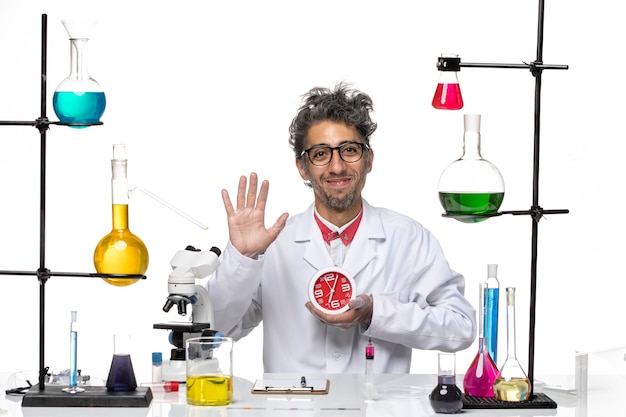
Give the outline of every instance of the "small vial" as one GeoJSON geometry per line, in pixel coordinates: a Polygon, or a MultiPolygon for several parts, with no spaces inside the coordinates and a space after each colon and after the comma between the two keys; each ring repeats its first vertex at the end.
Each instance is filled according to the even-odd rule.
{"type": "Polygon", "coordinates": [[[162,352],[152,352],[152,382],[156,382],[159,383],[163,381],[162,374],[162,352]]]}
{"type": "Polygon", "coordinates": [[[145,387],[150,387],[153,392],[167,392],[165,393],[174,392],[179,392],[179,383],[176,381],[169,381],[167,382],[161,382],[155,383],[157,382],[147,383],[141,383],[140,386],[145,387]]]}
{"type": "Polygon", "coordinates": [[[365,350],[365,365],[366,363],[365,372],[366,396],[366,400],[372,400],[374,396],[374,355],[375,349],[370,336],[367,343],[365,350]]]}

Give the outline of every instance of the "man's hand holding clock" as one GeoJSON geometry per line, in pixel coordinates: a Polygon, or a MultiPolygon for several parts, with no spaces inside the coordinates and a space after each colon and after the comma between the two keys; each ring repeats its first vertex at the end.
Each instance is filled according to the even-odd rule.
{"type": "Polygon", "coordinates": [[[354,279],[345,271],[337,267],[330,267],[318,271],[312,278],[309,284],[309,300],[305,305],[315,317],[326,324],[346,329],[363,322],[369,324],[371,320],[373,309],[373,302],[370,296],[363,294],[356,296],[354,279]]]}

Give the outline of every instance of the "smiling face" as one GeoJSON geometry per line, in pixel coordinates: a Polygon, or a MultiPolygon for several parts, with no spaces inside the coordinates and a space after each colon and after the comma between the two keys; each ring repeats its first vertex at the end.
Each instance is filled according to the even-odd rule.
{"type": "MultiPolygon", "coordinates": [[[[355,217],[361,209],[361,192],[364,187],[367,173],[371,172],[373,157],[373,151],[365,148],[363,157],[359,161],[353,162],[346,162],[342,160],[337,151],[332,151],[332,157],[330,163],[324,166],[313,165],[306,154],[296,160],[297,167],[303,180],[310,182],[315,195],[316,210],[325,218],[340,227],[355,217]]],[[[305,148],[306,149],[321,145],[333,148],[348,142],[354,142],[363,143],[355,127],[329,121],[324,121],[309,127],[305,148]]]]}

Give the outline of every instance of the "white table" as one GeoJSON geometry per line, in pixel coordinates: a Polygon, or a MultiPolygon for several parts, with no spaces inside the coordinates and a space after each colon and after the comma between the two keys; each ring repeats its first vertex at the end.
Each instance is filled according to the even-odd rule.
{"type": "MultiPolygon", "coordinates": [[[[184,385],[179,393],[154,393],[154,398],[149,408],[98,408],[22,407],[20,397],[6,397],[4,393],[9,373],[0,373],[0,386],[2,393],[0,400],[0,417],[73,417],[107,417],[111,416],[130,417],[206,417],[269,416],[273,417],[288,416],[378,417],[443,416],[433,412],[428,400],[428,395],[438,381],[435,375],[376,375],[376,394],[373,400],[367,400],[364,383],[364,376],[359,374],[307,375],[307,378],[327,378],[331,381],[328,395],[311,395],[251,394],[252,382],[235,377],[233,404],[221,407],[207,407],[187,406],[184,385]]],[[[624,382],[622,377],[590,377],[587,395],[579,396],[558,391],[542,390],[558,403],[557,409],[535,409],[463,410],[462,414],[480,416],[557,416],[591,417],[614,415],[623,410],[624,382]]],[[[265,375],[264,378],[288,377],[299,378],[293,375],[265,375]]],[[[461,381],[458,375],[457,384],[461,381]]]]}

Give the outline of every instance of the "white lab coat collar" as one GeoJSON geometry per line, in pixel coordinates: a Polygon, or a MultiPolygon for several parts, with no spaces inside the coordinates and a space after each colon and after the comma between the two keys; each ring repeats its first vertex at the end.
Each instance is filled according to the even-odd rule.
{"type": "MultiPolygon", "coordinates": [[[[380,217],[364,199],[363,201],[363,216],[357,232],[351,244],[342,268],[355,276],[375,257],[374,240],[385,238],[384,228],[380,217]]],[[[321,269],[331,265],[330,257],[325,243],[320,234],[319,228],[314,219],[314,203],[300,217],[294,235],[294,242],[309,242],[303,254],[303,259],[316,269],[321,269]]]]}

